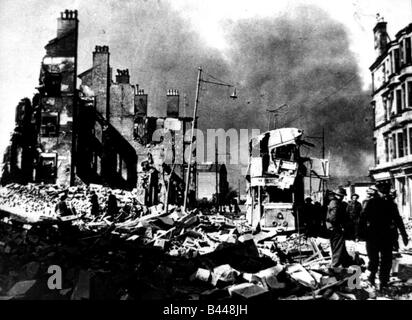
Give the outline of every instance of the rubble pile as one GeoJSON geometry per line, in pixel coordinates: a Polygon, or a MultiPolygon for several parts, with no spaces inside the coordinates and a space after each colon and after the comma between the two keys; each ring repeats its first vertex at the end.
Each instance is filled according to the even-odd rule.
{"type": "Polygon", "coordinates": [[[54,210],[55,206],[59,202],[59,197],[62,193],[67,194],[67,199],[74,215],[81,215],[87,218],[91,218],[90,211],[91,207],[89,197],[92,191],[96,194],[103,214],[105,209],[104,206],[110,191],[116,196],[120,208],[133,207],[138,211],[144,210],[138,201],[136,190],[128,191],[117,189],[114,190],[100,185],[79,186],[64,188],[57,185],[37,184],[20,185],[14,183],[0,188],[0,210],[6,211],[25,218],[34,222],[43,219],[56,217],[54,210]]]}
{"type": "MultiPolygon", "coordinates": [[[[353,300],[377,298],[363,273],[360,286],[352,288],[354,268],[335,270],[330,268],[330,251],[328,239],[311,238],[301,234],[276,231],[272,229],[252,230],[242,217],[203,214],[197,210],[183,212],[179,206],[169,206],[167,212],[162,205],[146,207],[137,202],[133,192],[111,190],[98,186],[70,188],[68,200],[75,209],[70,217],[58,217],[53,212],[45,215],[42,208],[51,207],[58,201],[58,196],[63,190],[55,186],[10,185],[0,191],[0,299],[129,299],[142,300],[163,299],[220,300],[232,299],[236,300],[275,299],[306,300],[310,299],[353,300]],[[88,197],[92,188],[102,204],[109,191],[117,196],[120,206],[119,216],[115,219],[97,219],[91,215],[88,197]],[[62,270],[62,287],[55,290],[49,288],[50,268],[57,267],[62,270]],[[39,209],[35,219],[29,215],[32,206],[39,209]]],[[[393,277],[390,298],[409,299],[412,291],[411,265],[403,261],[398,264],[397,277],[393,277]]],[[[348,245],[351,254],[365,256],[364,244],[348,245]]]]}

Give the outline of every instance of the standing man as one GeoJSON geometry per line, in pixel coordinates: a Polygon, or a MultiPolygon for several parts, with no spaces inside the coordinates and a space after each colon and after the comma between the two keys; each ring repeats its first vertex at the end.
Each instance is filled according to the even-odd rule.
{"type": "Polygon", "coordinates": [[[371,186],[366,190],[367,195],[365,200],[363,200],[362,205],[362,210],[360,216],[359,224],[358,229],[358,238],[355,240],[365,240],[366,236],[366,222],[365,209],[369,201],[377,196],[377,192],[378,192],[377,188],[375,186],[371,186]]]}
{"type": "Polygon", "coordinates": [[[340,187],[332,193],[330,198],[332,198],[328,206],[326,221],[326,227],[328,231],[329,235],[331,248],[332,252],[332,268],[336,268],[341,266],[346,267],[351,264],[352,260],[347,252],[345,244],[344,233],[344,226],[346,210],[346,206],[343,205],[343,199],[346,195],[346,190],[340,187]]]}
{"type": "Polygon", "coordinates": [[[408,238],[406,232],[403,232],[400,226],[403,223],[396,206],[393,201],[389,196],[390,186],[388,183],[381,183],[377,185],[378,193],[366,203],[364,211],[366,222],[366,247],[369,259],[369,264],[368,268],[370,272],[369,281],[373,284],[375,283],[376,275],[379,269],[380,290],[387,288],[389,280],[392,262],[393,233],[391,233],[391,226],[394,222],[397,227],[401,229],[404,244],[408,245],[408,238]]]}
{"type": "Polygon", "coordinates": [[[71,214],[71,212],[67,204],[66,199],[67,201],[67,197],[66,193],[62,193],[59,198],[59,202],[56,204],[55,208],[55,212],[61,217],[70,216],[71,214]]]}
{"type": "Polygon", "coordinates": [[[112,219],[110,220],[114,220],[117,215],[118,215],[119,211],[118,205],[117,203],[117,199],[115,195],[114,196],[110,190],[108,193],[109,194],[107,199],[106,214],[101,218],[108,217],[112,219]]]}
{"type": "Polygon", "coordinates": [[[358,200],[359,199],[359,195],[355,193],[351,196],[351,200],[348,203],[347,209],[346,211],[347,215],[346,234],[346,239],[350,240],[354,240],[359,238],[359,227],[360,217],[362,209],[362,205],[361,204],[358,200]]]}
{"type": "Polygon", "coordinates": [[[315,210],[314,206],[310,197],[307,197],[304,204],[303,209],[304,222],[306,229],[306,231],[307,235],[311,237],[316,236],[316,221],[315,210]]]}
{"type": "Polygon", "coordinates": [[[98,197],[96,193],[93,191],[92,190],[90,198],[91,210],[91,214],[94,218],[95,217],[99,216],[100,212],[100,206],[98,201],[98,197]]]}

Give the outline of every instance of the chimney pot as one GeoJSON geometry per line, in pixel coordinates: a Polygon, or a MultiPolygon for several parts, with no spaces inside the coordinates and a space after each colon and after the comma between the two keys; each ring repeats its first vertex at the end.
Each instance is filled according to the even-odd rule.
{"type": "Polygon", "coordinates": [[[374,34],[375,46],[375,50],[378,57],[381,56],[386,49],[387,48],[388,40],[387,27],[386,29],[387,23],[387,22],[377,20],[379,21],[377,23],[373,30],[374,34]]]}

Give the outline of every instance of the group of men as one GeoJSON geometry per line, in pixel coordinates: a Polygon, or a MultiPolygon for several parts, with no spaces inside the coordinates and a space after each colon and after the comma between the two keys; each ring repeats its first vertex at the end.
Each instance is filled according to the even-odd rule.
{"type": "MultiPolygon", "coordinates": [[[[97,194],[93,191],[92,191],[89,198],[90,204],[90,213],[92,217],[101,219],[106,218],[113,220],[119,214],[119,210],[116,196],[109,192],[106,203],[104,213],[100,206],[97,194]]],[[[68,198],[66,193],[62,193],[59,197],[59,200],[55,207],[55,212],[59,217],[63,217],[72,215],[76,215],[75,208],[67,204],[67,198],[68,198]]]]}
{"type": "Polygon", "coordinates": [[[327,208],[326,227],[330,241],[332,253],[332,268],[347,267],[354,263],[353,260],[346,250],[345,239],[347,234],[352,234],[357,242],[361,238],[366,241],[366,247],[369,260],[368,268],[370,272],[369,279],[372,285],[375,285],[376,275],[379,269],[380,290],[384,290],[388,285],[392,263],[392,250],[398,248],[398,244],[399,230],[406,247],[409,240],[401,217],[394,199],[396,198],[396,192],[390,189],[389,183],[379,183],[374,186],[370,187],[368,191],[368,198],[361,204],[356,200],[360,197],[353,195],[351,201],[347,204],[343,200],[346,195],[345,189],[340,188],[330,193],[329,203],[327,208]]]}

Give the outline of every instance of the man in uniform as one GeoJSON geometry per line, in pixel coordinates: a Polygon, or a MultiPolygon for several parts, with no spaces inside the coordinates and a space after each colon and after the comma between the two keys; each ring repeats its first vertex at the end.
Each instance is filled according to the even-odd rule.
{"type": "Polygon", "coordinates": [[[366,206],[370,200],[376,197],[377,197],[377,193],[378,191],[376,187],[375,186],[371,186],[366,190],[367,195],[365,200],[363,200],[362,205],[362,210],[360,216],[359,224],[358,229],[358,238],[355,240],[362,240],[364,241],[366,237],[366,223],[365,210],[366,206]]]}
{"type": "Polygon", "coordinates": [[[351,201],[348,202],[347,211],[347,220],[345,234],[346,232],[346,239],[351,240],[359,239],[358,238],[358,232],[360,216],[362,210],[362,206],[360,202],[358,201],[359,197],[360,196],[355,193],[351,195],[351,201]]]}
{"type": "Polygon", "coordinates": [[[333,192],[333,197],[328,206],[326,221],[326,226],[329,234],[330,242],[332,253],[332,267],[335,268],[342,266],[347,267],[352,264],[352,259],[348,253],[346,249],[344,235],[344,227],[346,211],[346,206],[344,206],[342,202],[344,197],[346,196],[346,190],[340,187],[333,192]]]}
{"type": "Polygon", "coordinates": [[[370,272],[369,280],[373,285],[375,282],[376,274],[379,269],[380,290],[385,289],[388,285],[392,263],[393,234],[390,227],[394,224],[401,230],[404,244],[408,245],[408,237],[403,226],[403,223],[395,204],[389,195],[390,187],[389,183],[381,183],[377,185],[378,194],[369,200],[366,204],[364,211],[366,222],[366,247],[369,260],[369,264],[368,268],[370,272]]]}

